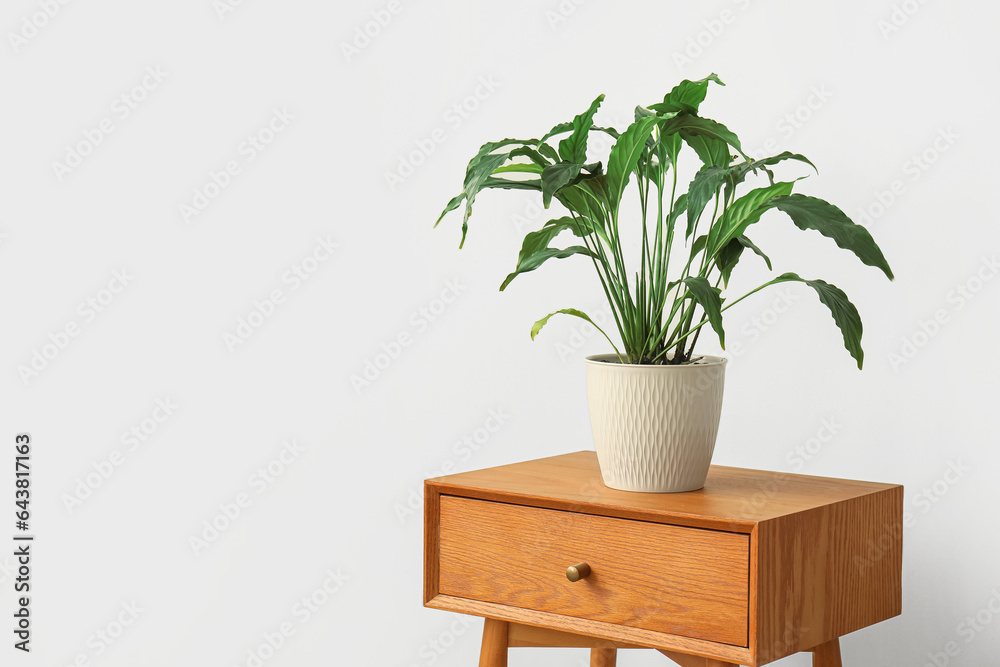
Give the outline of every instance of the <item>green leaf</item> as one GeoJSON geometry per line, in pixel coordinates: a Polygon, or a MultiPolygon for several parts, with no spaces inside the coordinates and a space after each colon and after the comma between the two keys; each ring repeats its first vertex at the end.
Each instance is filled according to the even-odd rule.
{"type": "Polygon", "coordinates": [[[590,130],[593,125],[593,118],[605,97],[602,93],[595,99],[587,111],[575,117],[572,123],[573,132],[570,136],[562,140],[559,145],[559,153],[562,160],[575,163],[582,163],[586,161],[586,155],[587,143],[590,130]]]}
{"type": "Polygon", "coordinates": [[[489,177],[482,185],[481,189],[515,189],[541,191],[541,181],[537,179],[512,180],[492,177],[489,177]]]}
{"type": "Polygon", "coordinates": [[[694,231],[696,223],[702,214],[706,205],[718,192],[726,176],[726,170],[718,166],[703,166],[696,174],[688,188],[687,225],[685,238],[689,238],[694,231]]]}
{"type": "Polygon", "coordinates": [[[845,347],[856,361],[859,369],[863,366],[864,353],[861,344],[863,329],[860,316],[856,308],[850,301],[844,292],[835,286],[822,280],[806,280],[793,273],[786,273],[770,281],[767,285],[791,281],[802,282],[813,288],[819,296],[820,301],[828,307],[836,324],[841,331],[843,336],[845,347]]]}
{"type": "Polygon", "coordinates": [[[462,192],[450,200],[433,226],[436,228],[444,217],[450,212],[457,209],[465,199],[466,195],[462,192]]]}
{"type": "Polygon", "coordinates": [[[744,235],[736,237],[736,240],[745,247],[748,248],[764,260],[767,266],[768,270],[772,270],[771,261],[768,256],[753,243],[749,238],[744,235]]]}
{"type": "Polygon", "coordinates": [[[549,207],[553,195],[580,175],[583,165],[579,163],[560,163],[547,166],[543,169],[541,177],[543,200],[543,204],[545,208],[549,207]]]}
{"type": "Polygon", "coordinates": [[[588,256],[593,256],[587,248],[582,246],[573,246],[564,250],[548,247],[552,240],[562,232],[568,230],[580,238],[592,232],[587,225],[571,217],[564,217],[548,221],[541,229],[527,234],[523,241],[521,250],[519,254],[515,271],[508,275],[499,289],[503,291],[516,276],[537,269],[548,259],[569,257],[575,254],[584,254],[588,256]]]}
{"type": "Polygon", "coordinates": [[[612,346],[621,360],[621,354],[606,332],[591,319],[588,315],[581,311],[573,308],[569,308],[556,311],[535,322],[531,330],[531,339],[534,340],[536,336],[547,323],[549,319],[555,315],[560,314],[571,315],[582,319],[588,322],[595,327],[598,331],[602,333],[612,346]]]}
{"type": "Polygon", "coordinates": [[[733,239],[743,234],[748,226],[758,221],[763,213],[771,207],[771,200],[776,197],[789,194],[793,186],[792,182],[781,182],[773,185],[756,189],[735,200],[716,221],[709,233],[708,250],[709,256],[714,256],[733,239]]]}
{"type": "Polygon", "coordinates": [[[882,252],[868,231],[863,227],[854,223],[842,210],[824,200],[799,194],[789,196],[775,198],[772,204],[775,208],[788,214],[796,226],[803,230],[812,229],[835,241],[839,247],[852,251],[864,264],[881,269],[891,281],[894,276],[882,252]]]}
{"type": "MultiPolygon", "coordinates": [[[[522,156],[527,157],[533,162],[539,166],[544,167],[551,163],[550,161],[545,159],[539,150],[526,146],[515,149],[509,153],[509,158],[511,159],[522,156]]],[[[558,161],[557,157],[554,161],[558,161]]]]}
{"type": "Polygon", "coordinates": [[[706,97],[709,82],[713,81],[722,86],[726,85],[714,73],[705,78],[697,81],[685,80],[676,85],[670,92],[666,94],[662,103],[651,105],[651,109],[661,113],[697,113],[699,107],[706,97]]]}
{"type": "Polygon", "coordinates": [[[508,275],[501,285],[500,291],[503,291],[510,283],[515,278],[520,274],[532,271],[538,268],[546,261],[554,258],[558,259],[567,258],[579,254],[594,257],[590,250],[583,246],[572,246],[564,249],[550,248],[540,249],[524,259],[523,261],[519,261],[518,266],[515,271],[508,275]]]}
{"type": "Polygon", "coordinates": [[[463,192],[465,196],[465,211],[462,222],[462,236],[459,248],[463,248],[468,229],[468,223],[477,194],[482,189],[488,178],[493,174],[494,170],[503,164],[507,158],[507,153],[487,154],[477,156],[470,165],[464,185],[463,192]]]}
{"type": "Polygon", "coordinates": [[[686,277],[683,281],[688,288],[688,295],[694,299],[704,309],[710,324],[717,334],[723,349],[725,349],[725,334],[722,321],[720,292],[718,288],[713,287],[706,278],[699,276],[686,277]]]}
{"type": "Polygon", "coordinates": [[[736,149],[745,159],[749,160],[742,150],[738,137],[725,126],[713,120],[689,114],[684,114],[661,120],[660,128],[661,136],[667,136],[673,134],[680,134],[683,138],[699,155],[703,163],[718,166],[728,166],[729,162],[728,148],[723,147],[723,143],[736,149]]]}
{"type": "Polygon", "coordinates": [[[724,286],[728,287],[729,279],[745,248],[738,238],[734,238],[722,248],[715,258],[716,265],[719,269],[723,279],[724,286]]]}
{"type": "Polygon", "coordinates": [[[607,179],[610,203],[613,211],[617,211],[624,190],[628,184],[631,173],[635,170],[639,158],[646,146],[646,140],[651,134],[659,119],[654,116],[650,116],[639,120],[630,125],[613,146],[608,160],[607,179]]]}
{"type": "Polygon", "coordinates": [[[510,173],[530,173],[540,175],[544,169],[541,165],[533,163],[524,163],[518,162],[500,166],[493,171],[493,174],[510,173]]]}

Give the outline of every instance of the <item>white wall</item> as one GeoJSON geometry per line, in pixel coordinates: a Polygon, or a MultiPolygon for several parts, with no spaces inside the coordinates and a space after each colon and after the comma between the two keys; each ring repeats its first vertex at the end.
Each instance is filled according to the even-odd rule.
{"type": "MultiPolygon", "coordinates": [[[[207,0],[161,3],[11,0],[3,6],[0,267],[2,434],[10,467],[14,434],[27,430],[34,437],[34,652],[25,664],[67,665],[81,655],[99,665],[246,665],[266,634],[293,631],[266,665],[456,666],[476,664],[479,624],[421,607],[421,517],[403,512],[426,476],[445,469],[467,470],[591,447],[581,359],[606,345],[557,320],[533,344],[527,335],[533,320],[558,307],[601,308],[589,267],[567,259],[496,291],[517,257],[519,214],[541,223],[527,194],[482,195],[465,250],[458,253],[458,217],[431,229],[439,210],[459,189],[466,162],[484,140],[537,134],[583,110],[601,91],[609,96],[599,119],[622,126],[636,103],[652,104],[680,79],[718,72],[728,86],[712,89],[702,111],[737,130],[747,147],[802,151],[822,170],[803,185],[867,223],[897,273],[893,284],[825,241],[767,217],[754,235],[778,266],[837,283],[852,297],[864,317],[867,364],[857,372],[825,310],[805,287],[788,288],[792,305],[778,316],[767,292],[731,311],[730,340],[744,345],[731,364],[716,463],[903,483],[912,520],[905,533],[904,615],[844,639],[845,665],[921,667],[949,649],[948,664],[982,667],[1000,656],[1000,620],[969,632],[966,617],[993,620],[1000,596],[994,486],[997,463],[995,417],[1000,280],[993,280],[1000,241],[994,209],[997,8],[985,3],[939,2],[565,1],[328,3],[207,0]],[[245,342],[228,346],[225,337],[276,289],[281,302],[245,342]],[[350,380],[403,333],[411,342],[360,392],[350,380]],[[239,517],[196,554],[189,539],[240,498],[239,517]],[[134,601],[144,610],[109,647],[95,636],[134,601]],[[495,410],[505,423],[477,451],[455,444],[475,435],[495,410]],[[434,151],[392,188],[386,176],[430,143],[434,151]],[[374,17],[392,19],[356,53],[343,50],[374,17]],[[330,570],[342,579],[331,596],[321,592],[330,570]],[[441,293],[454,285],[459,297],[439,311],[441,293]],[[302,264],[315,271],[304,281],[285,273],[302,264]],[[257,133],[274,141],[257,149],[243,142],[257,133]],[[52,357],[27,375],[35,350],[52,357]],[[79,143],[85,157],[56,168],[79,143]],[[314,594],[321,603],[306,614],[299,599],[314,594]],[[143,442],[121,435],[146,425],[143,442]]],[[[584,653],[521,650],[511,665],[580,665],[584,653]]],[[[14,608],[9,555],[1,572],[0,609],[14,608]]],[[[662,656],[624,654],[621,665],[663,665],[662,656]]],[[[734,281],[749,287],[759,276],[750,261],[734,281]]],[[[779,664],[804,667],[805,655],[779,664]]]]}

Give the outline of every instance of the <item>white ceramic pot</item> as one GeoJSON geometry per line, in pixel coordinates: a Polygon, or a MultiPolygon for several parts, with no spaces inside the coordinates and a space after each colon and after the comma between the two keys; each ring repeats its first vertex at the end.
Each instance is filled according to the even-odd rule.
{"type": "Polygon", "coordinates": [[[615,489],[645,492],[680,492],[696,490],[704,486],[714,450],[722,406],[726,358],[706,355],[696,364],[670,366],[621,364],[614,353],[587,357],[587,385],[590,417],[600,467],[605,484],[615,489]]]}

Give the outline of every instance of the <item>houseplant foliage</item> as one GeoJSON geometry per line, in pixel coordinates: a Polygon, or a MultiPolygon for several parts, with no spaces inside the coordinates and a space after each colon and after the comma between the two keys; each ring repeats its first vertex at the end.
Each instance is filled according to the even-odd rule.
{"type": "Polygon", "coordinates": [[[892,280],[892,270],[869,233],[828,201],[792,192],[796,180],[776,180],[773,168],[789,160],[816,168],[805,156],[788,152],[757,160],[746,156],[736,135],[723,124],[698,114],[710,83],[724,85],[715,74],[698,81],[684,80],[665,95],[662,102],[635,108],[635,121],[623,131],[594,124],[603,94],[571,121],[557,125],[539,139],[506,139],[485,144],[468,164],[463,191],[449,202],[438,221],[463,206],[461,248],[477,196],[486,189],[539,191],[546,209],[555,199],[566,211],[525,236],[514,270],[502,281],[501,290],[522,274],[531,272],[551,260],[581,255],[592,263],[617,324],[621,347],[582,311],[567,307],[537,321],[530,332],[533,339],[553,315],[564,314],[586,319],[606,336],[622,363],[645,365],[681,365],[696,362],[695,345],[704,326],[710,326],[725,349],[724,311],[770,285],[798,281],[810,286],[831,313],[847,350],[862,368],[862,324],[858,311],[841,289],[820,279],[804,279],[794,272],[783,274],[733,299],[723,295],[735,267],[745,256],[756,255],[771,269],[771,260],[747,235],[766,212],[775,209],[801,230],[815,230],[892,280]],[[587,162],[588,140],[594,132],[608,135],[613,143],[605,161],[587,162]],[[699,160],[697,172],[687,184],[679,183],[678,164],[693,158],[699,160]],[[633,215],[622,209],[627,196],[635,198],[639,212],[633,215]],[[574,238],[568,244],[556,243],[557,238],[574,238]]]}

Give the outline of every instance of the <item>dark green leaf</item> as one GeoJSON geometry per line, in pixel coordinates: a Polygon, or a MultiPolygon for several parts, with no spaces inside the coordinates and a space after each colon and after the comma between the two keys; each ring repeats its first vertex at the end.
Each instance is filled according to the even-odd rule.
{"type": "Polygon", "coordinates": [[[611,150],[608,162],[607,179],[610,205],[615,212],[621,200],[623,191],[628,184],[631,173],[635,170],[639,157],[645,149],[645,143],[659,119],[655,117],[647,117],[633,123],[620,137],[611,150]]]}
{"type": "Polygon", "coordinates": [[[559,153],[562,160],[575,163],[585,163],[588,137],[590,130],[593,125],[593,118],[605,97],[602,93],[595,99],[587,111],[575,117],[572,123],[573,130],[571,135],[560,142],[559,147],[559,153]]]}
{"type": "Polygon", "coordinates": [[[752,242],[749,238],[742,234],[735,239],[746,248],[748,248],[764,260],[767,266],[768,270],[772,270],[772,266],[769,257],[752,242]]]}
{"type": "Polygon", "coordinates": [[[838,246],[851,251],[865,264],[881,269],[889,279],[893,279],[893,274],[879,247],[866,229],[856,224],[840,209],[824,200],[799,194],[775,198],[772,204],[777,209],[787,213],[797,227],[804,230],[811,229],[818,231],[823,235],[834,240],[838,246]]]}
{"type": "Polygon", "coordinates": [[[699,107],[706,97],[708,85],[711,80],[722,86],[726,85],[714,73],[705,78],[697,81],[685,80],[676,85],[664,98],[662,103],[651,105],[651,109],[661,113],[697,113],[699,107]]]}
{"type": "Polygon", "coordinates": [[[546,166],[543,171],[541,177],[543,200],[543,204],[545,208],[549,207],[553,195],[580,175],[583,165],[579,163],[564,163],[566,162],[546,166]]]}
{"type": "Polygon", "coordinates": [[[564,249],[544,248],[525,258],[523,262],[519,262],[519,266],[515,271],[508,275],[500,287],[500,291],[504,290],[516,276],[532,271],[538,268],[546,261],[553,258],[559,259],[566,258],[579,254],[593,257],[591,251],[587,248],[583,246],[572,246],[564,249]]]}
{"type": "Polygon", "coordinates": [[[723,279],[724,286],[728,286],[729,279],[745,248],[738,238],[734,238],[722,248],[715,258],[716,265],[719,269],[723,279]]]}
{"type": "Polygon", "coordinates": [[[660,121],[661,136],[668,136],[672,134],[680,134],[689,145],[697,151],[703,163],[718,166],[729,166],[728,148],[724,148],[725,156],[721,155],[723,148],[719,142],[723,142],[734,148],[745,157],[738,137],[721,123],[695,115],[685,114],[660,121]]]}
{"type": "Polygon", "coordinates": [[[535,270],[550,258],[564,258],[577,254],[592,255],[587,248],[580,246],[574,246],[565,250],[550,248],[549,245],[554,238],[564,231],[568,230],[581,237],[592,232],[587,223],[568,216],[548,221],[540,230],[528,233],[525,237],[519,254],[515,271],[508,275],[500,287],[501,292],[519,274],[535,270]]]}
{"type": "Polygon", "coordinates": [[[785,273],[767,284],[773,284],[792,281],[803,282],[815,290],[819,297],[820,301],[828,307],[836,324],[842,333],[846,349],[857,362],[859,370],[863,365],[864,353],[861,344],[863,329],[860,316],[856,308],[850,301],[844,292],[835,286],[820,280],[805,280],[794,273],[785,273]]]}
{"type": "Polygon", "coordinates": [[[776,197],[789,194],[793,186],[792,182],[782,182],[769,186],[756,189],[735,200],[717,220],[710,230],[708,246],[708,252],[710,256],[714,256],[733,239],[743,234],[748,226],[758,221],[763,213],[771,207],[771,200],[776,197]]]}
{"type": "Polygon", "coordinates": [[[717,166],[705,166],[697,172],[688,189],[687,224],[685,238],[689,238],[694,231],[696,223],[702,214],[705,207],[712,198],[717,195],[726,175],[726,170],[717,166]]]}
{"type": "Polygon", "coordinates": [[[683,281],[688,288],[688,293],[704,310],[713,329],[718,335],[722,348],[725,349],[725,334],[722,321],[720,291],[711,285],[706,278],[699,276],[686,277],[683,281]]]}
{"type": "Polygon", "coordinates": [[[486,189],[515,189],[541,191],[541,181],[537,179],[511,180],[493,177],[489,177],[482,185],[481,190],[486,189]]]}

